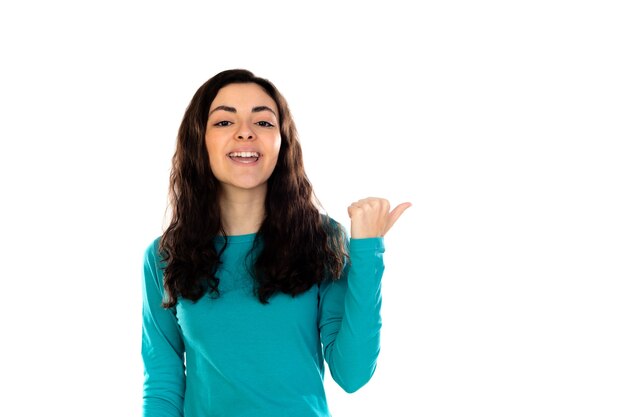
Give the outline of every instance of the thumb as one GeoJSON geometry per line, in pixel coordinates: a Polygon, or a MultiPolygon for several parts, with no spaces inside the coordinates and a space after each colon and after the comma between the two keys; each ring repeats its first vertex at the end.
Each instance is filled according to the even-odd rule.
{"type": "Polygon", "coordinates": [[[394,224],[404,212],[407,209],[413,205],[409,202],[405,202],[405,203],[400,204],[396,207],[389,213],[386,228],[384,234],[386,234],[391,228],[394,224]]]}

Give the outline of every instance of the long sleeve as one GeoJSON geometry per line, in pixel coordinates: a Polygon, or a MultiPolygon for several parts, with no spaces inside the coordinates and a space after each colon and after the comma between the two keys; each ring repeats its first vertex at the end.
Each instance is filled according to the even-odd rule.
{"type": "Polygon", "coordinates": [[[142,355],[144,367],[143,417],[183,417],[183,407],[185,387],[184,345],[180,329],[173,311],[165,309],[161,306],[163,295],[163,275],[160,269],[160,259],[157,254],[157,239],[147,249],[144,256],[143,283],[143,290],[142,355]]]}
{"type": "Polygon", "coordinates": [[[350,261],[339,280],[323,282],[320,288],[320,332],[324,357],[329,366],[332,377],[346,392],[354,392],[367,383],[373,375],[380,348],[381,311],[381,281],[384,268],[383,259],[384,247],[383,238],[369,238],[365,239],[351,239],[349,249],[350,261]]]}

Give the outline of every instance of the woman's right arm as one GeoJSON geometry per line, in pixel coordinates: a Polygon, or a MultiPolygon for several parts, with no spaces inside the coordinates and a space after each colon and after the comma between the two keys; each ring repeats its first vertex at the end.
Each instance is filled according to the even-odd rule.
{"type": "Polygon", "coordinates": [[[142,355],[144,368],[143,417],[182,417],[185,387],[184,346],[180,328],[174,313],[171,309],[164,309],[161,305],[164,293],[163,284],[163,274],[160,268],[162,264],[157,250],[158,238],[146,250],[144,256],[143,283],[143,292],[142,355]]]}

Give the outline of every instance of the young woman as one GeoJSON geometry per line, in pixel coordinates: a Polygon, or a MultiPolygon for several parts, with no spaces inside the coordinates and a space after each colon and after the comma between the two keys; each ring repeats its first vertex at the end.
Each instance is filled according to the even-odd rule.
{"type": "Polygon", "coordinates": [[[391,211],[387,200],[368,197],[349,206],[351,238],[347,239],[341,226],[321,213],[303,167],[301,149],[287,103],[272,83],[245,70],[228,70],[215,75],[199,88],[189,104],[179,130],[170,181],[171,222],[162,236],[155,239],[145,252],[143,284],[143,323],[142,354],[145,371],[143,417],[172,416],[198,417],[219,416],[330,416],[323,387],[325,360],[333,378],[348,393],[361,388],[373,375],[379,350],[383,236],[411,203],[403,203],[391,211]]]}

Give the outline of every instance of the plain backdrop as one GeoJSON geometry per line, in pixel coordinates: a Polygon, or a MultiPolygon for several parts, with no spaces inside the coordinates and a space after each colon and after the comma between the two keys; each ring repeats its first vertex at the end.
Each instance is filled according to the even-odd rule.
{"type": "Polygon", "coordinates": [[[140,354],[142,252],[163,230],[170,165],[180,120],[195,90],[213,74],[228,68],[246,68],[273,81],[288,99],[299,131],[308,174],[327,212],[349,228],[346,208],[352,201],[369,196],[385,197],[394,205],[410,200],[413,204],[386,237],[382,346],[377,372],[369,384],[351,396],[341,391],[327,374],[329,404],[334,416],[626,416],[626,197],[626,98],[626,16],[618,1],[386,1],[242,2],[40,1],[4,2],[0,5],[0,219],[1,295],[0,414],[10,416],[140,416],[143,374],[140,354]]]}

